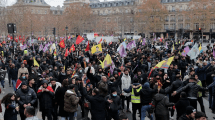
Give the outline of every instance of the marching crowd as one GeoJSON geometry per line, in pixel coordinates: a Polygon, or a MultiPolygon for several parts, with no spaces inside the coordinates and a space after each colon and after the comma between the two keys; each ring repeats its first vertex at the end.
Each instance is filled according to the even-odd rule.
{"type": "MultiPolygon", "coordinates": [[[[14,88],[14,93],[9,93],[4,96],[1,101],[2,105],[5,105],[4,120],[17,120],[17,116],[20,115],[21,120],[39,120],[36,116],[37,108],[42,114],[42,120],[73,120],[77,119],[77,113],[81,112],[81,120],[129,120],[125,113],[132,113],[132,120],[138,119],[143,120],[147,117],[151,120],[172,120],[175,112],[178,120],[207,120],[203,99],[205,92],[209,92],[209,106],[213,113],[215,113],[215,68],[214,53],[215,44],[212,48],[208,45],[206,51],[201,51],[195,59],[191,59],[189,55],[181,55],[188,40],[174,41],[167,41],[165,47],[165,42],[159,43],[163,47],[157,48],[157,42],[147,42],[143,45],[141,40],[136,40],[136,47],[129,49],[124,49],[127,54],[124,58],[116,51],[122,42],[129,42],[121,40],[119,42],[107,43],[105,41],[101,43],[102,48],[102,52],[92,54],[91,52],[85,50],[87,44],[75,44],[74,49],[70,51],[65,56],[66,48],[72,47],[71,43],[66,44],[64,49],[56,42],[56,48],[57,54],[52,51],[48,51],[39,50],[40,44],[45,44],[45,41],[38,43],[33,43],[24,50],[17,46],[14,51],[12,44],[7,48],[9,42],[0,47],[3,52],[0,53],[0,66],[1,70],[6,70],[8,74],[9,86],[14,88]],[[107,61],[100,65],[107,55],[110,55],[111,61],[111,65],[105,64],[107,61]],[[156,66],[163,60],[167,60],[161,67],[156,66]],[[201,109],[197,110],[197,103],[200,104],[201,109]],[[113,63],[115,65],[114,70],[110,67],[113,63]],[[172,62],[168,60],[173,57],[172,62]]],[[[0,77],[2,88],[4,88],[4,78],[0,77]]],[[[97,43],[90,42],[89,44],[91,48],[97,43]]],[[[194,45],[194,43],[187,46],[191,49],[194,45]]]]}

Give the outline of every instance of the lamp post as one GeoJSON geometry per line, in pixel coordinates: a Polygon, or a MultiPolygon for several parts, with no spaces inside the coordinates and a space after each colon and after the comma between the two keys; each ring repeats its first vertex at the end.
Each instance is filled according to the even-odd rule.
{"type": "Polygon", "coordinates": [[[67,41],[67,35],[68,27],[66,25],[66,43],[67,41]]]}

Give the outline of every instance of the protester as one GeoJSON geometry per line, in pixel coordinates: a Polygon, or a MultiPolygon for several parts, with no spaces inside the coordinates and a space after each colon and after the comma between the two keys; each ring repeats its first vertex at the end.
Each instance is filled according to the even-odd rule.
{"type": "MultiPolygon", "coordinates": [[[[39,100],[40,109],[42,113],[42,117],[44,120],[46,115],[50,119],[56,120],[81,119],[104,120],[106,119],[125,120],[129,118],[121,113],[132,114],[132,120],[140,119],[144,120],[147,115],[150,119],[167,120],[172,119],[175,115],[178,120],[183,115],[186,119],[193,119],[193,114],[190,113],[185,115],[187,106],[197,107],[197,101],[199,102],[202,112],[205,112],[203,100],[205,90],[209,89],[209,106],[215,112],[215,100],[211,100],[215,97],[214,93],[215,87],[214,56],[212,47],[207,47],[205,52],[201,50],[200,43],[196,42],[190,42],[190,40],[176,40],[162,39],[158,41],[147,38],[119,40],[120,41],[108,43],[104,40],[99,44],[90,40],[85,40],[79,44],[73,43],[75,40],[61,38],[56,41],[50,40],[40,40],[35,43],[31,43],[26,44],[27,41],[18,41],[18,44],[23,42],[23,45],[18,45],[14,44],[10,45],[11,50],[14,46],[14,55],[10,50],[6,50],[5,57],[0,51],[0,65],[3,70],[0,70],[0,78],[2,86],[5,88],[4,83],[6,73],[4,69],[7,69],[9,82],[12,80],[13,90],[16,91],[16,95],[19,99],[15,99],[13,103],[17,102],[20,107],[19,111],[22,120],[25,119],[24,110],[27,106],[32,106],[37,107],[37,100],[39,100]],[[177,115],[173,114],[176,107],[177,115]],[[184,45],[189,42],[191,45],[184,45]],[[76,108],[80,105],[80,110],[76,108]],[[38,96],[35,95],[35,90],[38,96]],[[200,92],[203,92],[202,96],[200,92]]],[[[0,46],[0,50],[9,46],[9,40],[0,46]]],[[[36,115],[29,115],[32,117],[36,115]]]]}
{"type": "Polygon", "coordinates": [[[24,109],[28,106],[32,106],[36,103],[37,99],[37,96],[33,89],[32,89],[28,87],[26,82],[22,82],[20,89],[19,88],[16,92],[16,96],[19,98],[18,103],[20,107],[19,112],[21,119],[21,120],[25,120],[26,116],[25,118],[24,112],[24,109]]]}
{"type": "Polygon", "coordinates": [[[17,120],[17,115],[19,110],[19,106],[16,107],[16,102],[17,100],[15,94],[11,93],[7,93],[9,94],[5,95],[1,101],[1,103],[5,104],[5,107],[6,109],[4,113],[4,120],[17,120]]]}
{"type": "Polygon", "coordinates": [[[35,116],[35,111],[34,107],[30,106],[27,106],[24,111],[24,113],[26,117],[26,119],[24,120],[39,120],[41,119],[37,119],[39,118],[35,116]]]}
{"type": "Polygon", "coordinates": [[[187,106],[186,109],[186,113],[182,115],[179,119],[180,120],[191,120],[195,119],[196,109],[195,108],[191,106],[187,106]]]}

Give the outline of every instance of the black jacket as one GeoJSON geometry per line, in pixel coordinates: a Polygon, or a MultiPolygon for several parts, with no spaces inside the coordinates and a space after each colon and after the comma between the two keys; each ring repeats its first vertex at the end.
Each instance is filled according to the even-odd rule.
{"type": "Polygon", "coordinates": [[[187,90],[187,95],[189,99],[197,99],[197,97],[198,91],[202,91],[205,89],[200,86],[195,82],[190,82],[192,83],[189,83],[185,86],[181,88],[178,90],[177,89],[177,94],[178,94],[183,91],[187,90]]]}
{"type": "Polygon", "coordinates": [[[119,112],[117,111],[121,109],[121,100],[119,96],[114,97],[114,96],[111,95],[113,94],[109,95],[106,97],[106,100],[110,99],[108,100],[113,100],[113,103],[110,104],[110,109],[108,109],[108,111],[115,112],[119,112]]]}
{"type": "Polygon", "coordinates": [[[194,120],[189,118],[185,115],[187,114],[183,114],[178,120],[194,120]]]}
{"type": "Polygon", "coordinates": [[[185,114],[186,111],[186,107],[191,105],[190,104],[190,103],[188,98],[180,98],[179,100],[175,105],[177,112],[177,118],[178,118],[184,114],[185,114]]]}
{"type": "Polygon", "coordinates": [[[169,103],[169,101],[168,97],[163,94],[158,93],[154,96],[153,101],[153,105],[155,105],[155,112],[154,110],[155,114],[165,116],[169,116],[169,112],[168,107],[170,107],[174,105],[173,103],[169,103]]]}
{"type": "Polygon", "coordinates": [[[109,106],[109,104],[102,95],[88,96],[87,93],[86,88],[83,89],[83,94],[86,98],[91,104],[91,110],[92,120],[105,120],[106,118],[106,113],[105,108],[109,106]]]}
{"type": "Polygon", "coordinates": [[[14,68],[12,69],[10,68],[9,72],[9,76],[11,76],[12,80],[17,80],[18,73],[18,69],[14,68]]]}
{"type": "Polygon", "coordinates": [[[65,111],[64,110],[64,96],[67,90],[67,87],[61,87],[56,91],[55,95],[55,99],[57,103],[59,106],[59,116],[64,117],[68,117],[68,113],[65,111]]]}
{"type": "Polygon", "coordinates": [[[148,83],[146,83],[142,86],[142,90],[141,88],[140,92],[137,92],[135,88],[134,92],[135,96],[140,96],[142,106],[146,105],[150,105],[148,104],[151,103],[154,93],[158,92],[157,91],[157,89],[152,89],[150,88],[148,83]]]}
{"type": "MultiPolygon", "coordinates": [[[[49,109],[52,109],[52,105],[54,94],[54,92],[49,91],[47,92],[43,91],[45,92],[40,92],[38,93],[38,97],[40,105],[40,109],[41,111],[49,109]]],[[[49,85],[48,87],[50,87],[52,89],[49,85]]]]}
{"type": "Polygon", "coordinates": [[[23,109],[21,108],[25,109],[24,108],[23,105],[26,104],[31,103],[29,104],[34,105],[37,100],[37,96],[34,90],[28,87],[27,90],[22,90],[21,88],[16,91],[16,96],[21,98],[20,99],[18,102],[19,106],[20,104],[20,109],[23,109]]]}

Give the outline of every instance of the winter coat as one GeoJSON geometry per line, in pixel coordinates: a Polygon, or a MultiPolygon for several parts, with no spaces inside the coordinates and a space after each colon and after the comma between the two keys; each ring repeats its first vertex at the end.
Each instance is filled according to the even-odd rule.
{"type": "Polygon", "coordinates": [[[86,99],[91,103],[91,111],[90,111],[92,116],[92,120],[105,120],[106,118],[106,113],[105,108],[109,106],[109,104],[105,99],[103,96],[99,95],[92,96],[88,96],[87,93],[86,88],[83,89],[83,94],[86,99]]]}
{"type": "Polygon", "coordinates": [[[153,105],[155,105],[155,111],[154,111],[156,115],[167,116],[169,116],[169,112],[168,107],[170,107],[174,105],[174,103],[169,103],[169,101],[168,97],[163,94],[158,93],[154,96],[153,101],[153,105]]]}
{"type": "Polygon", "coordinates": [[[195,71],[195,72],[198,76],[198,79],[202,81],[202,80],[206,80],[207,71],[210,65],[211,65],[209,62],[209,64],[201,68],[198,67],[195,71]]]}
{"type": "Polygon", "coordinates": [[[4,119],[5,120],[17,120],[17,116],[18,112],[14,109],[17,107],[11,104],[6,103],[5,106],[4,119]]]}
{"type": "Polygon", "coordinates": [[[195,119],[190,119],[185,115],[187,114],[183,114],[178,120],[193,120],[195,119]]]}
{"type": "Polygon", "coordinates": [[[102,79],[98,84],[98,88],[100,92],[100,95],[105,96],[103,97],[107,96],[108,92],[108,83],[107,82],[103,82],[102,79]]]}
{"type": "Polygon", "coordinates": [[[28,69],[24,67],[25,68],[19,68],[18,73],[18,79],[21,75],[21,73],[28,73],[29,75],[28,69]]]}
{"type": "Polygon", "coordinates": [[[10,67],[9,73],[9,77],[10,75],[12,80],[17,80],[18,78],[17,79],[18,71],[16,68],[12,68],[12,70],[10,67]]]}
{"type": "Polygon", "coordinates": [[[58,82],[62,83],[63,81],[63,80],[67,78],[66,73],[61,73],[60,71],[59,75],[58,82]]]}
{"type": "MultiPolygon", "coordinates": [[[[177,79],[177,80],[173,82],[170,86],[165,89],[165,92],[170,94],[171,93],[174,91],[175,91],[182,86],[182,81],[179,79],[177,79]]],[[[170,101],[175,103],[179,100],[180,96],[179,94],[178,94],[174,96],[170,96],[170,101]]]]}
{"type": "Polygon", "coordinates": [[[22,90],[21,88],[16,91],[16,96],[21,98],[20,99],[18,102],[18,103],[20,107],[20,109],[24,109],[23,106],[25,104],[31,103],[29,104],[34,105],[37,100],[37,96],[34,90],[28,87],[27,90],[22,90]]]}
{"type": "Polygon", "coordinates": [[[149,83],[145,83],[142,87],[142,88],[138,93],[135,88],[134,91],[135,96],[140,96],[142,106],[146,105],[150,105],[148,104],[151,103],[154,93],[158,92],[157,91],[157,89],[152,89],[150,88],[149,83]]]}
{"type": "Polygon", "coordinates": [[[77,110],[78,106],[79,99],[80,98],[76,97],[76,93],[71,90],[67,90],[64,96],[64,110],[67,112],[72,113],[77,111],[78,109],[77,110]]]}
{"type": "Polygon", "coordinates": [[[55,95],[55,99],[56,101],[59,106],[59,116],[63,117],[67,117],[68,115],[69,114],[65,111],[64,110],[64,96],[67,90],[67,87],[60,87],[59,90],[56,91],[55,95]]]}
{"type": "Polygon", "coordinates": [[[123,95],[128,97],[129,95],[130,97],[131,93],[127,93],[122,90],[124,89],[128,89],[130,87],[131,83],[131,78],[128,73],[128,75],[125,75],[124,72],[121,78],[121,84],[122,82],[121,88],[123,95]]]}
{"type": "Polygon", "coordinates": [[[184,114],[185,114],[186,111],[186,107],[191,105],[190,104],[190,103],[188,98],[180,98],[179,100],[175,105],[177,112],[177,118],[178,118],[184,114]]]}
{"type": "Polygon", "coordinates": [[[111,112],[113,112],[111,113],[118,112],[119,109],[120,111],[121,107],[121,100],[119,96],[112,96],[112,94],[111,94],[107,96],[106,99],[106,100],[110,99],[108,100],[113,100],[113,101],[110,105],[110,109],[107,110],[111,112]]]}
{"type": "Polygon", "coordinates": [[[49,85],[46,89],[50,90],[47,92],[46,91],[42,92],[41,89],[44,87],[40,87],[38,90],[38,92],[37,92],[40,105],[40,111],[47,110],[48,109],[52,109],[52,104],[54,95],[54,91],[53,90],[49,85]]]}
{"type": "Polygon", "coordinates": [[[187,95],[189,99],[197,99],[197,97],[198,91],[202,91],[205,89],[200,86],[195,82],[190,82],[192,83],[189,83],[185,86],[181,88],[178,90],[177,89],[177,94],[179,94],[181,92],[186,90],[187,91],[187,95]]]}

